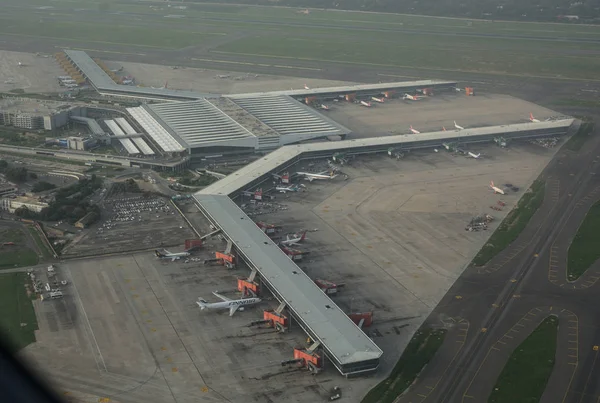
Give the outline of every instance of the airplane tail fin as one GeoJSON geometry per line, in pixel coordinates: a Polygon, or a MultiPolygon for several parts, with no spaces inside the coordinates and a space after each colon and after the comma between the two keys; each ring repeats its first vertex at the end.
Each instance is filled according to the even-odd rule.
{"type": "Polygon", "coordinates": [[[304,241],[305,240],[306,232],[307,232],[305,229],[305,232],[304,230],[300,239],[300,241],[304,241]]]}
{"type": "Polygon", "coordinates": [[[200,298],[198,298],[197,305],[203,310],[207,308],[207,303],[204,299],[200,298]]]}
{"type": "Polygon", "coordinates": [[[494,187],[494,182],[492,181],[490,181],[490,186],[493,187],[494,187]]]}
{"type": "Polygon", "coordinates": [[[159,258],[160,258],[164,257],[164,253],[163,255],[159,250],[155,250],[155,255],[159,258]]]}
{"type": "Polygon", "coordinates": [[[168,87],[168,81],[166,81],[164,87],[166,90],[168,87]]]}
{"type": "Polygon", "coordinates": [[[445,127],[443,125],[442,129],[443,127],[443,131],[446,131],[445,127]]]}

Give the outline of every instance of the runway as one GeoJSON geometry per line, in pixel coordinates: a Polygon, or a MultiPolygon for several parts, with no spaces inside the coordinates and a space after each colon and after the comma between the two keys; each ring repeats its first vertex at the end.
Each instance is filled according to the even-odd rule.
{"type": "Polygon", "coordinates": [[[600,364],[597,359],[600,342],[600,327],[597,319],[600,312],[597,281],[600,277],[598,266],[594,266],[574,283],[566,280],[566,255],[570,242],[589,207],[600,198],[600,181],[595,174],[600,168],[600,138],[593,138],[579,154],[564,150],[560,150],[542,175],[547,181],[543,205],[536,213],[525,230],[511,246],[482,268],[468,268],[450,290],[428,319],[426,324],[439,326],[442,321],[451,328],[443,346],[408,393],[400,398],[397,402],[485,402],[510,354],[544,318],[551,314],[559,316],[559,327],[556,363],[541,402],[597,402],[600,398],[598,376],[600,364]]]}

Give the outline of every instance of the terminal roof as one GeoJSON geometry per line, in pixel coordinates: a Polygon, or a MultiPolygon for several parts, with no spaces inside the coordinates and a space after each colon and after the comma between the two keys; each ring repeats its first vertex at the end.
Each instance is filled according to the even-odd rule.
{"type": "Polygon", "coordinates": [[[394,90],[401,91],[403,90],[408,91],[414,88],[426,88],[434,86],[455,86],[457,81],[425,80],[405,82],[393,82],[370,84],[364,84],[335,87],[328,87],[309,89],[288,90],[251,93],[234,94],[225,96],[233,99],[254,98],[264,96],[270,97],[275,96],[285,96],[300,97],[317,96],[327,94],[340,93],[340,94],[358,91],[382,91],[394,90]]]}
{"type": "Polygon", "coordinates": [[[152,110],[158,118],[164,122],[169,128],[191,148],[202,146],[211,146],[218,142],[225,142],[230,145],[232,141],[248,138],[254,138],[253,134],[248,130],[219,109],[208,100],[202,99],[197,101],[179,102],[173,102],[147,105],[148,109],[152,110]]]}
{"type": "Polygon", "coordinates": [[[261,280],[271,285],[279,294],[288,307],[303,323],[308,329],[338,361],[342,365],[378,358],[382,355],[381,349],[322,291],[314,283],[263,231],[226,195],[195,194],[195,198],[205,212],[211,217],[230,240],[236,245],[239,252],[256,267],[261,276],[261,280]]]}
{"type": "Polygon", "coordinates": [[[284,146],[257,160],[198,192],[200,194],[216,194],[229,195],[241,189],[252,181],[259,178],[280,166],[304,153],[329,152],[338,151],[342,152],[347,149],[378,146],[382,147],[403,146],[408,147],[415,146],[422,142],[430,147],[434,141],[439,145],[443,142],[458,142],[462,141],[469,142],[471,137],[486,136],[501,136],[508,133],[512,134],[533,129],[548,129],[571,126],[573,119],[567,119],[554,121],[485,127],[461,130],[441,131],[409,135],[400,135],[358,139],[333,142],[318,142],[284,146]]]}
{"type": "MultiPolygon", "coordinates": [[[[288,96],[280,95],[276,96],[247,97],[239,98],[231,98],[235,103],[283,136],[308,136],[309,138],[349,134],[350,130],[317,112],[312,108],[299,102],[288,96]]],[[[296,139],[290,139],[291,142],[296,139]]]]}

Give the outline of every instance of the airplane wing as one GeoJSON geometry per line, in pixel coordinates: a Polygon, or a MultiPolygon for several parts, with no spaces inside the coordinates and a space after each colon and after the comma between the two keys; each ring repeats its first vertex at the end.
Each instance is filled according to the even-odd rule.
{"type": "MultiPolygon", "coordinates": [[[[232,300],[220,294],[216,291],[214,293],[213,291],[213,295],[214,295],[219,298],[227,302],[232,300]]],[[[237,310],[237,307],[236,308],[237,310]]]]}
{"type": "Polygon", "coordinates": [[[235,305],[230,307],[230,311],[229,316],[231,317],[236,312],[239,307],[239,305],[235,305]]]}
{"type": "Polygon", "coordinates": [[[179,257],[175,256],[173,257],[171,257],[171,261],[174,262],[174,261],[179,259],[179,257]]]}

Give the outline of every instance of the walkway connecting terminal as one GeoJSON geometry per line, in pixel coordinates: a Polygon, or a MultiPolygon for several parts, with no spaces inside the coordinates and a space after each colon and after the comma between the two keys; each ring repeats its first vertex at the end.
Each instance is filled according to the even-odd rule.
{"type": "Polygon", "coordinates": [[[253,269],[259,272],[262,284],[267,286],[280,302],[285,303],[288,310],[307,334],[315,341],[319,341],[328,358],[343,375],[356,375],[377,370],[382,351],[299,267],[264,233],[256,225],[228,196],[203,194],[196,196],[196,201],[205,215],[236,247],[238,255],[253,269]]]}

